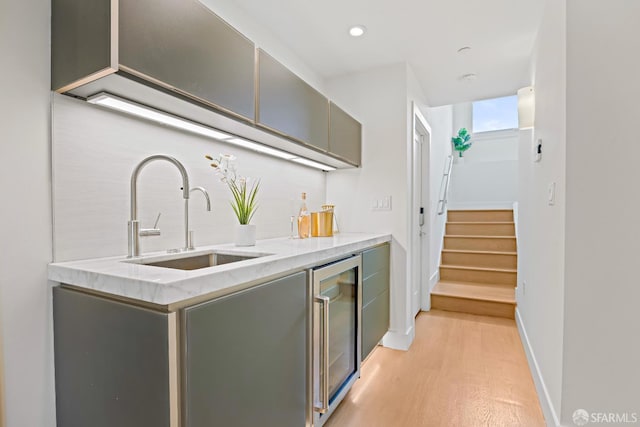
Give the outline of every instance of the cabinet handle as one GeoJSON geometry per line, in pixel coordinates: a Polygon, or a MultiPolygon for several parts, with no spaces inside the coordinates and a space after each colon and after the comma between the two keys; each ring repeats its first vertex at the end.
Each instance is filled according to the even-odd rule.
{"type": "Polygon", "coordinates": [[[321,304],[323,309],[322,336],[322,347],[320,352],[322,359],[322,365],[321,385],[320,389],[321,399],[320,406],[316,406],[315,410],[320,413],[325,413],[329,408],[329,311],[330,297],[319,295],[315,297],[315,301],[321,304]]]}

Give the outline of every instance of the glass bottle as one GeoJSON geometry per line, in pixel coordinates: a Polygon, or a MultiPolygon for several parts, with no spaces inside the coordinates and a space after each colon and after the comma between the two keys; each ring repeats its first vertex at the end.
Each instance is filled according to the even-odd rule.
{"type": "Polygon", "coordinates": [[[311,226],[310,214],[307,208],[306,203],[306,193],[302,193],[301,198],[301,203],[298,215],[298,236],[302,239],[310,237],[310,224],[311,226]]]}

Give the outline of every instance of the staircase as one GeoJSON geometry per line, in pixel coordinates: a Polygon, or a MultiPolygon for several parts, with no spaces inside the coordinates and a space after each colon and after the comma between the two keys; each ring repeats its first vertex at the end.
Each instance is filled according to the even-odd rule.
{"type": "Polygon", "coordinates": [[[512,210],[449,210],[440,269],[440,280],[435,286],[431,294],[431,307],[435,309],[510,318],[515,318],[515,289],[517,282],[517,259],[515,229],[512,210]]]}

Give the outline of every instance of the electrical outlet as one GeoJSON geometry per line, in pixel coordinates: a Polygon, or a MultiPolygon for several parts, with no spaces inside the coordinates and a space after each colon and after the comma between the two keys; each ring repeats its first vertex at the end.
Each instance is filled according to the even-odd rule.
{"type": "Polygon", "coordinates": [[[522,281],[522,291],[523,295],[526,294],[526,281],[522,281]]]}

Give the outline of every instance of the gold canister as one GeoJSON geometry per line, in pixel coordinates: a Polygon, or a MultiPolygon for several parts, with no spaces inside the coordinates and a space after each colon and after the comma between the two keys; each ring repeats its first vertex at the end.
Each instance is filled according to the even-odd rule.
{"type": "Polygon", "coordinates": [[[326,210],[321,212],[311,212],[311,233],[312,237],[333,237],[333,210],[326,210]]]}

